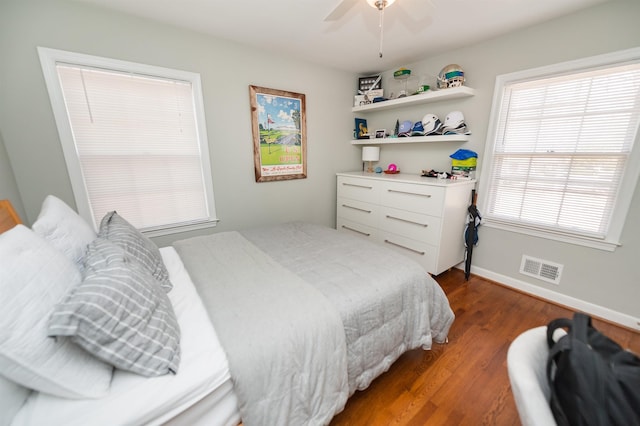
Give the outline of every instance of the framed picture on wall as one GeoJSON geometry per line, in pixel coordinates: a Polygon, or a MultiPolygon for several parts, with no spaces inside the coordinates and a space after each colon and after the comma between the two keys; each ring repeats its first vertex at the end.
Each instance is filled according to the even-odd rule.
{"type": "Polygon", "coordinates": [[[252,130],[254,149],[254,165],[256,182],[262,182],[306,178],[307,168],[306,151],[306,114],[305,95],[303,94],[249,85],[252,122],[252,130]]]}

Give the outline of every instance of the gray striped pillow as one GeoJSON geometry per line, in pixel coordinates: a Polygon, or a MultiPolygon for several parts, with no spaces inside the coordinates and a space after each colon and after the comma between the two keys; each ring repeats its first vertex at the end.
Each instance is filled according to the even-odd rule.
{"type": "Polygon", "coordinates": [[[55,306],[48,323],[48,336],[69,336],[71,340],[96,357],[118,368],[146,376],[156,376],[177,372],[180,360],[180,333],[179,326],[168,297],[150,273],[138,263],[129,259],[123,249],[104,239],[98,238],[91,243],[83,260],[84,276],[83,281],[71,291],[63,302],[55,306]]]}
{"type": "Polygon", "coordinates": [[[106,239],[114,243],[125,250],[126,253],[132,257],[150,271],[164,289],[168,293],[172,288],[167,269],[162,260],[158,247],[149,238],[145,236],[126,220],[118,215],[115,210],[106,214],[102,220],[100,226],[98,236],[106,239]]]}

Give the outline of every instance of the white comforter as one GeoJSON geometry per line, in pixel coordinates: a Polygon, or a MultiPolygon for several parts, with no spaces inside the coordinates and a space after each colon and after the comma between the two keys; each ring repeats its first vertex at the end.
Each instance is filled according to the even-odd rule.
{"type": "Polygon", "coordinates": [[[420,347],[430,349],[433,342],[441,343],[445,341],[454,316],[444,292],[433,278],[424,272],[423,268],[412,260],[392,250],[332,229],[305,223],[291,223],[267,228],[259,228],[241,232],[247,239],[266,252],[278,262],[318,289],[339,312],[344,324],[348,354],[349,394],[367,388],[372,380],[388,369],[399,356],[408,350],[420,347]]]}
{"type": "Polygon", "coordinates": [[[336,413],[342,410],[347,396],[368,386],[373,379],[386,370],[405,351],[418,347],[429,349],[433,341],[444,342],[454,317],[444,294],[436,282],[415,262],[384,247],[323,227],[301,223],[291,223],[275,227],[223,233],[181,241],[174,244],[197,287],[228,356],[244,425],[326,425],[336,413]]]}
{"type": "Polygon", "coordinates": [[[174,243],[190,274],[203,300],[227,354],[243,423],[247,426],[270,425],[286,426],[321,425],[329,423],[334,414],[342,409],[347,399],[347,379],[346,346],[341,319],[329,302],[313,287],[283,267],[236,232],[225,232],[206,237],[197,237],[174,243]]]}

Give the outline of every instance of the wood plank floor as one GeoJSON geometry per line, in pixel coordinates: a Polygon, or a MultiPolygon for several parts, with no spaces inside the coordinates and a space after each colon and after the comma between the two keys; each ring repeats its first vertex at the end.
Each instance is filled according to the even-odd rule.
{"type": "MultiPolygon", "coordinates": [[[[400,357],[388,372],[376,379],[368,389],[354,394],[348,402],[346,408],[333,419],[330,426],[425,425],[518,425],[519,421],[509,384],[506,365],[506,354],[510,344],[521,332],[547,323],[556,317],[572,317],[572,311],[475,276],[465,283],[463,271],[455,269],[435,277],[448,297],[456,316],[449,335],[449,344],[435,346],[431,351],[413,350],[400,357]]],[[[633,352],[640,353],[640,333],[594,319],[594,326],[633,352]]]]}

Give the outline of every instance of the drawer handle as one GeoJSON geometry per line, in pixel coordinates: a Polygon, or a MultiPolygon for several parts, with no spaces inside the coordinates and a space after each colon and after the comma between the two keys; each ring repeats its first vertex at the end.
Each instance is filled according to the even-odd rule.
{"type": "Polygon", "coordinates": [[[409,220],[407,219],[397,217],[389,215],[386,215],[386,218],[392,219],[408,223],[421,226],[424,227],[428,227],[428,224],[426,224],[409,220]]]}
{"type": "Polygon", "coordinates": [[[418,254],[421,255],[425,255],[425,252],[423,251],[419,251],[405,246],[397,243],[395,243],[386,239],[385,238],[384,242],[401,248],[405,249],[418,254]]]}
{"type": "Polygon", "coordinates": [[[429,194],[424,194],[412,192],[396,190],[388,189],[388,192],[392,192],[411,195],[423,196],[427,198],[431,198],[431,195],[429,194]]]}
{"type": "Polygon", "coordinates": [[[373,189],[373,187],[371,186],[362,185],[347,183],[342,183],[343,186],[349,186],[361,188],[368,189],[373,189]]]}
{"type": "Polygon", "coordinates": [[[343,207],[355,210],[360,211],[367,213],[371,213],[373,211],[369,210],[368,210],[344,204],[342,204],[342,208],[343,207]]]}
{"type": "Polygon", "coordinates": [[[368,237],[372,234],[368,233],[349,227],[344,225],[342,225],[342,228],[364,235],[368,237]]]}

